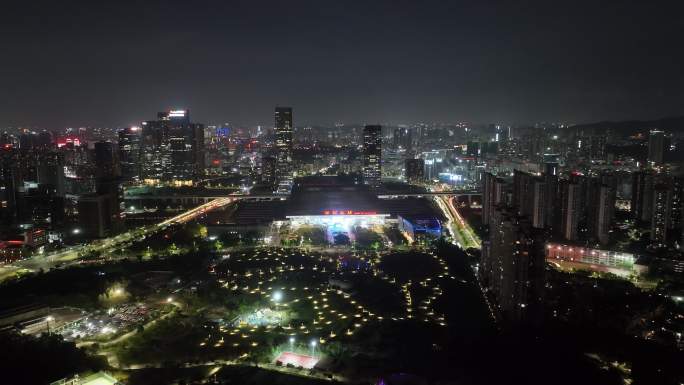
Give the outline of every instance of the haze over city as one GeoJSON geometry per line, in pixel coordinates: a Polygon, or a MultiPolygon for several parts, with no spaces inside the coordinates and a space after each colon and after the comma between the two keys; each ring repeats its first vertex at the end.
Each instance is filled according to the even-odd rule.
{"type": "Polygon", "coordinates": [[[626,1],[575,2],[367,1],[38,1],[4,4],[0,12],[0,342],[0,384],[101,385],[323,385],[684,385],[684,49],[684,9],[679,3],[626,1]]]}
{"type": "Polygon", "coordinates": [[[163,108],[190,108],[202,121],[243,125],[269,125],[271,105],[290,105],[298,108],[298,125],[330,125],[334,123],[503,122],[511,125],[544,122],[585,123],[606,120],[651,119],[680,114],[684,91],[684,53],[677,48],[684,30],[679,13],[661,2],[619,1],[581,2],[420,2],[383,0],[342,2],[206,1],[198,5],[175,1],[96,3],[84,1],[60,2],[15,2],[5,5],[0,20],[0,36],[4,59],[0,64],[0,125],[56,129],[85,126],[122,127],[147,119],[148,111],[163,108]]]}

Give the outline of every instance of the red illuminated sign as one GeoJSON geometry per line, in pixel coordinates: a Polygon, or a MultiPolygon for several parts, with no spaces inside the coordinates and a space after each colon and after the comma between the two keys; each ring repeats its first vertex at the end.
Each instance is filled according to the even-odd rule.
{"type": "Polygon", "coordinates": [[[324,210],[322,215],[375,215],[378,213],[375,211],[364,211],[344,210],[324,210]]]}

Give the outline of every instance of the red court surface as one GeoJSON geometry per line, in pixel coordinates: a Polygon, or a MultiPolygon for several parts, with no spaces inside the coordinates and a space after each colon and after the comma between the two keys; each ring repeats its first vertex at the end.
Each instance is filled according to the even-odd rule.
{"type": "Polygon", "coordinates": [[[310,369],[314,367],[318,361],[318,358],[312,357],[313,356],[302,355],[290,352],[283,352],[277,357],[276,361],[280,361],[284,367],[288,364],[293,364],[296,368],[300,366],[307,369],[310,369]]]}

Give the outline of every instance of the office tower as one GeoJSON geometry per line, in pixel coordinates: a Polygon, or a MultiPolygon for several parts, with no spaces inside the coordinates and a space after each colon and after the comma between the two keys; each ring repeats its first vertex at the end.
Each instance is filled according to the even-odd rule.
{"type": "Polygon", "coordinates": [[[87,237],[98,238],[105,237],[113,227],[111,215],[112,199],[111,195],[98,193],[79,196],[77,207],[78,207],[78,223],[82,234],[87,237]]]}
{"type": "Polygon", "coordinates": [[[490,173],[485,173],[482,179],[482,221],[483,225],[489,225],[491,218],[496,207],[504,203],[505,203],[506,184],[504,180],[490,173]]]}
{"type": "Polygon", "coordinates": [[[138,127],[130,127],[119,130],[118,135],[119,158],[121,167],[121,173],[124,180],[137,180],[140,178],[141,166],[140,162],[141,142],[141,129],[138,127]]]}
{"type": "Polygon", "coordinates": [[[177,185],[190,185],[204,174],[204,129],[203,124],[191,123],[188,110],[173,110],[165,112],[159,112],[157,121],[143,122],[141,144],[142,149],[141,153],[142,175],[146,182],[154,184],[162,182],[177,185]]]}
{"type": "Polygon", "coordinates": [[[54,151],[49,151],[45,150],[40,153],[38,158],[37,173],[37,183],[42,186],[46,187],[50,191],[52,195],[64,197],[66,190],[66,183],[64,169],[65,165],[64,154],[54,151]]]}
{"type": "Polygon", "coordinates": [[[140,164],[141,179],[146,183],[151,184],[156,184],[161,182],[164,174],[164,163],[162,157],[162,147],[163,123],[154,121],[142,122],[141,134],[140,164]]]}
{"type": "Polygon", "coordinates": [[[583,209],[582,204],[583,199],[582,198],[583,193],[581,185],[567,181],[563,181],[561,185],[561,233],[564,238],[568,240],[574,241],[578,240],[579,236],[578,232],[581,213],[583,209]]]}
{"type": "Polygon", "coordinates": [[[101,198],[101,210],[106,219],[104,219],[105,231],[117,231],[121,229],[122,225],[121,211],[122,211],[121,205],[123,201],[123,190],[121,186],[121,172],[119,160],[119,152],[115,145],[111,142],[95,142],[96,188],[95,194],[101,198]]]}
{"type": "Polygon", "coordinates": [[[96,178],[117,178],[121,176],[118,150],[112,142],[96,142],[94,146],[96,173],[96,178]]]}
{"type": "Polygon", "coordinates": [[[104,201],[104,214],[107,218],[105,222],[107,226],[106,229],[115,232],[122,230],[123,224],[123,219],[121,214],[123,210],[122,206],[124,201],[123,190],[119,178],[100,178],[96,180],[96,191],[92,194],[86,194],[86,196],[90,196],[94,195],[99,197],[103,197],[104,201]]]}
{"type": "Polygon", "coordinates": [[[670,222],[672,211],[672,187],[664,184],[658,184],[654,187],[652,197],[653,201],[652,206],[651,229],[650,240],[655,247],[662,247],[666,245],[667,239],[667,231],[670,226],[670,222]]]}
{"type": "Polygon", "coordinates": [[[61,224],[64,218],[64,198],[66,191],[63,154],[41,146],[36,146],[32,149],[17,151],[10,149],[2,150],[2,158],[0,166],[0,222],[5,225],[19,224],[23,226],[39,225],[43,228],[61,224]]]}
{"type": "Polygon", "coordinates": [[[588,202],[587,225],[590,237],[602,244],[609,244],[615,208],[616,192],[615,187],[598,178],[594,178],[590,181],[588,191],[589,191],[588,202]]]}
{"type": "Polygon", "coordinates": [[[275,107],[275,120],[276,170],[277,183],[278,185],[277,192],[287,194],[290,192],[292,186],[293,178],[293,119],[291,107],[275,107]]]}
{"type": "Polygon", "coordinates": [[[381,133],[381,125],[366,125],[363,131],[363,177],[364,183],[372,187],[379,187],[381,176],[381,144],[382,140],[381,133]]]}
{"type": "Polygon", "coordinates": [[[47,149],[36,148],[25,150],[8,148],[0,151],[0,209],[10,216],[3,218],[10,221],[18,219],[17,215],[25,205],[23,198],[29,190],[40,186],[52,195],[63,196],[65,192],[63,154],[47,149]]]}
{"type": "Polygon", "coordinates": [[[648,149],[648,161],[654,164],[662,164],[664,159],[665,143],[664,131],[658,130],[651,130],[649,134],[648,149]]]}
{"type": "Polygon", "coordinates": [[[268,157],[263,157],[261,165],[261,179],[262,183],[273,185],[276,183],[277,163],[276,158],[270,156],[268,157]]]}
{"type": "Polygon", "coordinates": [[[0,223],[5,224],[12,224],[17,221],[18,187],[23,183],[21,176],[21,171],[19,167],[19,152],[11,149],[0,150],[0,223]]]}
{"type": "Polygon", "coordinates": [[[526,218],[518,216],[513,212],[501,207],[497,207],[493,211],[489,227],[489,238],[483,245],[479,274],[482,285],[493,300],[502,318],[510,322],[534,322],[538,320],[543,293],[544,279],[544,258],[543,239],[539,231],[532,228],[531,224],[526,218]]]}
{"type": "Polygon", "coordinates": [[[424,171],[425,163],[423,159],[407,159],[405,162],[405,174],[406,180],[410,183],[421,183],[424,179],[424,171]]]}
{"type": "Polygon", "coordinates": [[[190,184],[201,176],[204,170],[204,130],[203,125],[190,123],[187,111],[177,112],[171,111],[160,116],[161,120],[172,123],[167,126],[164,146],[165,146],[170,162],[170,169],[165,170],[167,180],[171,180],[186,184],[190,184]],[[174,124],[174,114],[178,119],[178,123],[174,124]]]}
{"type": "Polygon", "coordinates": [[[66,202],[64,196],[56,194],[54,187],[48,184],[40,184],[27,190],[22,196],[19,213],[19,218],[22,223],[26,223],[43,228],[58,228],[64,224],[65,220],[65,206],[66,202]]]}

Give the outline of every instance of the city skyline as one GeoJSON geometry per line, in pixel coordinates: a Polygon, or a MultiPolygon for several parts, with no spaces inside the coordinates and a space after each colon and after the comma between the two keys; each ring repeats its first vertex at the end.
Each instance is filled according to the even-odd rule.
{"type": "MultiPolygon", "coordinates": [[[[459,128],[468,131],[498,127],[506,128],[509,132],[520,129],[524,130],[535,129],[541,130],[570,128],[579,130],[594,129],[607,132],[614,129],[620,132],[644,132],[648,133],[649,129],[662,131],[662,126],[666,126],[669,132],[676,134],[683,130],[680,126],[680,122],[684,120],[684,114],[676,116],[662,116],[651,119],[601,120],[580,123],[563,121],[537,121],[525,122],[452,120],[454,121],[406,121],[394,122],[350,120],[346,122],[338,121],[325,124],[311,124],[307,122],[299,122],[292,125],[293,134],[301,134],[301,129],[308,133],[313,129],[331,130],[357,130],[369,125],[377,125],[387,128],[395,128],[408,129],[422,126],[436,128],[459,128]]],[[[48,132],[52,134],[63,134],[76,133],[84,130],[89,131],[118,133],[119,131],[138,130],[148,123],[149,111],[147,116],[128,124],[118,126],[96,125],[75,125],[59,127],[30,126],[22,125],[0,127],[0,130],[9,133],[29,132],[34,133],[48,132]]],[[[196,116],[193,109],[193,119],[210,128],[224,129],[253,130],[264,133],[268,130],[274,130],[278,127],[273,122],[260,124],[235,124],[227,120],[208,121],[196,116]]],[[[178,111],[184,111],[189,113],[191,109],[185,106],[175,106],[155,109],[167,112],[178,111]]],[[[275,108],[292,108],[278,104],[275,108]]],[[[491,140],[499,141],[495,137],[491,140]]],[[[114,139],[116,135],[109,138],[114,139]]]]}
{"type": "Polygon", "coordinates": [[[0,344],[7,352],[0,361],[3,384],[49,385],[228,385],[232,384],[365,385],[684,385],[684,99],[684,6],[631,0],[479,2],[461,0],[287,1],[251,0],[37,1],[6,4],[0,12],[0,293],[0,344]]]}

